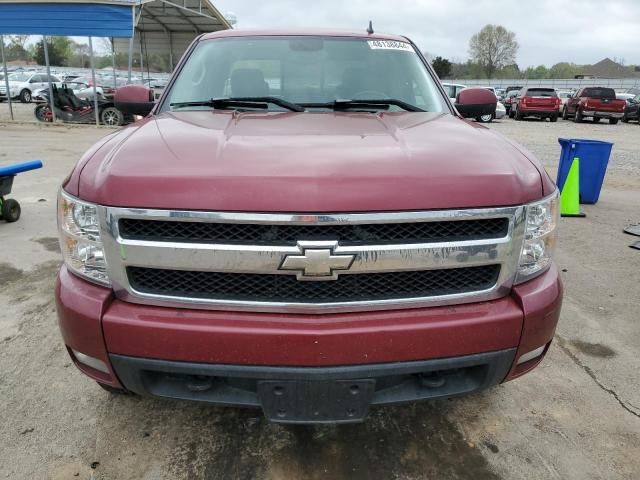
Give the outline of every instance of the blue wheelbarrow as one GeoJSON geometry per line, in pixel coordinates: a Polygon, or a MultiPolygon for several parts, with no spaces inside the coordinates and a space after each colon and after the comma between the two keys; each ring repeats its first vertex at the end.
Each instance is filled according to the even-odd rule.
{"type": "Polygon", "coordinates": [[[15,164],[4,167],[0,167],[0,219],[3,219],[7,222],[15,222],[20,218],[21,210],[20,204],[15,199],[5,199],[5,196],[11,193],[14,178],[17,174],[37,169],[42,168],[42,162],[38,160],[31,161],[15,164]]]}

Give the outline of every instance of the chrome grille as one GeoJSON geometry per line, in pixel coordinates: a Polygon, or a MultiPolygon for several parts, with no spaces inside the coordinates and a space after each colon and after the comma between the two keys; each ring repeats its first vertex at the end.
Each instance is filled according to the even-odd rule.
{"type": "Polygon", "coordinates": [[[240,224],[147,220],[127,218],[120,220],[119,230],[122,237],[128,239],[156,241],[171,241],[208,243],[272,245],[295,245],[298,240],[324,240],[337,241],[343,245],[364,244],[448,242],[503,237],[507,234],[509,223],[507,218],[426,222],[337,225],[302,225],[240,224]]]}
{"type": "Polygon", "coordinates": [[[506,295],[513,283],[524,232],[524,206],[498,208],[436,211],[345,214],[267,214],[157,210],[100,207],[99,211],[109,273],[116,296],[125,301],[162,306],[290,313],[325,313],[448,305],[490,300],[506,295]]]}

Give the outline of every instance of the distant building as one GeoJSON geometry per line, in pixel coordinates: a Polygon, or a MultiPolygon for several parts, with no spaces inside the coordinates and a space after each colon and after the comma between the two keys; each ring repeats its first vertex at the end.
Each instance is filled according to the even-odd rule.
{"type": "Polygon", "coordinates": [[[574,76],[576,79],[581,78],[593,78],[616,79],[640,77],[640,73],[637,67],[627,67],[608,58],[606,58],[593,65],[584,65],[584,74],[574,76]]]}

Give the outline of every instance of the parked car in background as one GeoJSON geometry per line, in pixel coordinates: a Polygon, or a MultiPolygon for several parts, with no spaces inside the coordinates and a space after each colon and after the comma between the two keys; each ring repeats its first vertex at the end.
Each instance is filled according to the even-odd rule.
{"type": "MultiPolygon", "coordinates": [[[[116,81],[116,87],[114,87],[113,79],[103,79],[96,76],[96,86],[102,89],[102,94],[105,98],[111,100],[113,98],[117,85],[116,81]]],[[[75,79],[75,81],[85,84],[89,87],[93,87],[93,79],[89,76],[83,76],[75,79]]]]}
{"type": "Polygon", "coordinates": [[[518,95],[519,91],[520,90],[512,90],[507,93],[506,92],[505,99],[504,97],[502,104],[503,102],[506,112],[506,114],[511,118],[513,118],[512,103],[513,99],[518,95]]]}
{"type": "Polygon", "coordinates": [[[483,123],[488,123],[495,119],[500,119],[504,117],[506,113],[504,106],[499,100],[494,87],[478,87],[480,88],[484,88],[490,91],[496,95],[497,104],[496,105],[496,109],[495,113],[491,114],[484,115],[476,118],[476,121],[483,123]]]}
{"type": "Polygon", "coordinates": [[[463,89],[468,87],[466,85],[458,84],[446,83],[442,83],[442,85],[447,93],[448,96],[452,102],[456,102],[455,101],[457,94],[463,89]]]}
{"type": "Polygon", "coordinates": [[[616,124],[619,120],[623,118],[626,105],[626,101],[617,99],[614,89],[606,87],[582,87],[568,100],[563,108],[562,115],[565,120],[572,117],[576,123],[582,122],[584,118],[591,117],[594,122],[599,122],[603,118],[608,119],[610,124],[616,124]]]}
{"type": "Polygon", "coordinates": [[[8,75],[10,93],[7,94],[5,82],[0,82],[0,98],[17,98],[23,103],[29,103],[32,101],[33,93],[46,87],[48,88],[48,79],[57,86],[61,85],[59,78],[52,75],[48,78],[46,74],[37,73],[19,72],[8,75]]]}
{"type": "Polygon", "coordinates": [[[560,110],[559,110],[561,113],[564,106],[568,100],[570,98],[573,96],[573,92],[566,90],[559,90],[558,92],[557,90],[558,99],[559,97],[561,102],[560,106],[560,110]]]}
{"type": "Polygon", "coordinates": [[[561,102],[554,88],[544,87],[524,87],[512,101],[512,109],[516,120],[521,120],[526,117],[536,117],[543,120],[547,118],[552,122],[556,122],[559,116],[561,102]]]}
{"type": "MultiPolygon", "coordinates": [[[[90,86],[83,82],[73,81],[68,82],[63,82],[62,85],[65,86],[73,91],[74,95],[80,99],[89,100],[93,99],[94,93],[94,89],[90,86]]],[[[44,98],[43,93],[48,93],[48,87],[33,93],[34,100],[43,100],[44,98]]],[[[105,98],[104,97],[103,87],[96,87],[96,92],[99,99],[105,98]]]]}
{"type": "Polygon", "coordinates": [[[627,103],[622,119],[623,122],[627,122],[631,120],[637,121],[640,125],[640,94],[627,101],[627,103]]]}
{"type": "Polygon", "coordinates": [[[505,94],[507,94],[513,91],[519,92],[523,87],[524,86],[507,86],[505,90],[505,94]]]}
{"type": "Polygon", "coordinates": [[[625,100],[628,104],[629,100],[633,99],[636,95],[632,93],[616,93],[616,98],[620,100],[625,100]]]}

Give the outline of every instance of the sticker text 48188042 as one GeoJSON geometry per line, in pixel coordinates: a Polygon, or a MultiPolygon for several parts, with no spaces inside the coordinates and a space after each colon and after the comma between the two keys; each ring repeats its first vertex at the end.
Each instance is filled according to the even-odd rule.
{"type": "Polygon", "coordinates": [[[405,42],[402,42],[390,40],[368,40],[368,44],[370,49],[385,49],[394,50],[409,51],[413,51],[411,45],[405,42]]]}

